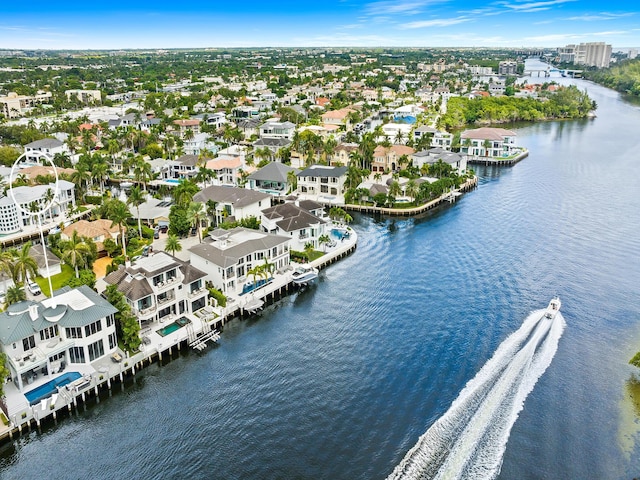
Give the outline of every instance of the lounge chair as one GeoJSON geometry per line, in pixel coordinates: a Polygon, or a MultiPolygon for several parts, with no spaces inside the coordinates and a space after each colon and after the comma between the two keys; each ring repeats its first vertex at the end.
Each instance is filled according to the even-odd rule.
{"type": "Polygon", "coordinates": [[[122,361],[122,357],[118,352],[114,352],[111,356],[112,361],[116,362],[114,363],[119,363],[122,361]]]}

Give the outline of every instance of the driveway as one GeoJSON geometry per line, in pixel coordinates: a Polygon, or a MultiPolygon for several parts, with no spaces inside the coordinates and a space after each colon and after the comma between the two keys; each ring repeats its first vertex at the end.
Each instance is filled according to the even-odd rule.
{"type": "MultiPolygon", "coordinates": [[[[189,261],[190,256],[188,249],[199,243],[198,237],[197,235],[178,239],[182,247],[181,251],[174,254],[179,259],[185,261],[189,261]]],[[[166,251],[165,247],[168,235],[169,234],[161,234],[159,239],[155,239],[152,244],[154,252],[161,251],[166,251]]],[[[170,254],[173,252],[166,252],[170,254]]]]}

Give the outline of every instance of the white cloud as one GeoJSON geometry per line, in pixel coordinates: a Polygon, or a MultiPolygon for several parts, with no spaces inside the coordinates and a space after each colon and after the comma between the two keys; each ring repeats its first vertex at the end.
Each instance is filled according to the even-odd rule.
{"type": "Polygon", "coordinates": [[[624,35],[630,33],[626,31],[605,31],[601,32],[575,33],[550,34],[537,36],[524,37],[524,40],[532,42],[560,42],[574,40],[590,39],[616,35],[624,35]]]}
{"type": "Polygon", "coordinates": [[[636,14],[635,12],[629,12],[616,14],[612,13],[603,12],[598,14],[586,14],[570,17],[566,20],[581,21],[593,21],[612,20],[624,17],[632,16],[636,14]]]}
{"type": "Polygon", "coordinates": [[[465,17],[458,17],[456,18],[446,18],[436,19],[417,21],[401,24],[400,27],[408,29],[412,29],[434,27],[445,27],[471,21],[471,18],[465,17]]]}
{"type": "Polygon", "coordinates": [[[547,0],[545,1],[541,1],[508,3],[506,2],[501,3],[502,6],[513,11],[526,13],[539,11],[546,10],[550,9],[552,6],[575,1],[577,0],[547,0]]]}
{"type": "Polygon", "coordinates": [[[428,5],[446,2],[448,0],[412,0],[399,2],[395,1],[382,0],[365,5],[365,11],[367,15],[377,16],[382,15],[413,15],[421,13],[424,7],[428,5]]]}

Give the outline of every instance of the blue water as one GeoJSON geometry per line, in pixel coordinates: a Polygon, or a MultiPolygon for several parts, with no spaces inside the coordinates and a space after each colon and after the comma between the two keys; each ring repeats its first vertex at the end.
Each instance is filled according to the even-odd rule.
{"type": "MultiPolygon", "coordinates": [[[[622,100],[617,93],[583,82],[599,106],[597,119],[510,126],[531,155],[511,168],[478,168],[480,186],[453,204],[421,218],[391,219],[352,215],[359,242],[355,253],[324,270],[315,288],[298,292],[265,309],[256,319],[230,322],[216,346],[201,354],[186,352],[163,366],[154,364],[143,370],[123,392],[118,389],[41,432],[33,431],[0,449],[0,475],[4,479],[69,478],[69,463],[59,461],[64,443],[64,457],[89,459],[73,465],[74,478],[385,479],[419,440],[442,417],[503,344],[522,328],[531,312],[545,307],[554,293],[563,300],[562,315],[566,325],[550,363],[524,401],[502,451],[500,479],[629,479],[640,476],[640,420],[630,407],[628,386],[636,369],[626,363],[640,347],[640,214],[640,197],[634,177],[638,165],[640,109],[622,100]]],[[[469,447],[477,461],[502,446],[504,430],[495,443],[490,437],[469,447]]],[[[509,365],[521,366],[526,358],[505,356],[509,365]]],[[[471,442],[474,432],[453,439],[471,442]]]]}
{"type": "Polygon", "coordinates": [[[330,233],[332,233],[330,234],[336,238],[336,239],[341,240],[344,238],[349,238],[350,235],[349,232],[344,231],[339,229],[332,229],[330,233]]]}
{"type": "Polygon", "coordinates": [[[61,387],[66,385],[77,379],[81,378],[81,374],[78,372],[67,372],[32,390],[25,393],[25,396],[31,405],[37,404],[42,400],[50,396],[57,391],[57,387],[61,387]]]}
{"type": "Polygon", "coordinates": [[[243,295],[263,286],[267,283],[267,280],[263,279],[257,279],[257,281],[250,283],[245,284],[242,291],[239,295],[243,295]]]}
{"type": "Polygon", "coordinates": [[[394,117],[394,121],[398,123],[415,124],[416,120],[417,121],[416,117],[407,115],[408,116],[397,115],[395,116],[394,117]]]}

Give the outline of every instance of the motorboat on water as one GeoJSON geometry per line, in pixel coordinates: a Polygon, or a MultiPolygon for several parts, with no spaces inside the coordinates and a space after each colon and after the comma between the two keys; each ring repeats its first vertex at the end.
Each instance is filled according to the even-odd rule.
{"type": "Polygon", "coordinates": [[[319,273],[318,269],[311,267],[302,267],[302,266],[295,269],[292,274],[292,280],[294,284],[299,285],[305,285],[311,282],[317,278],[319,273]]]}
{"type": "Polygon", "coordinates": [[[557,296],[553,298],[552,298],[545,312],[544,316],[549,319],[554,319],[557,314],[559,311],[561,306],[561,302],[558,296],[557,296]]]}

